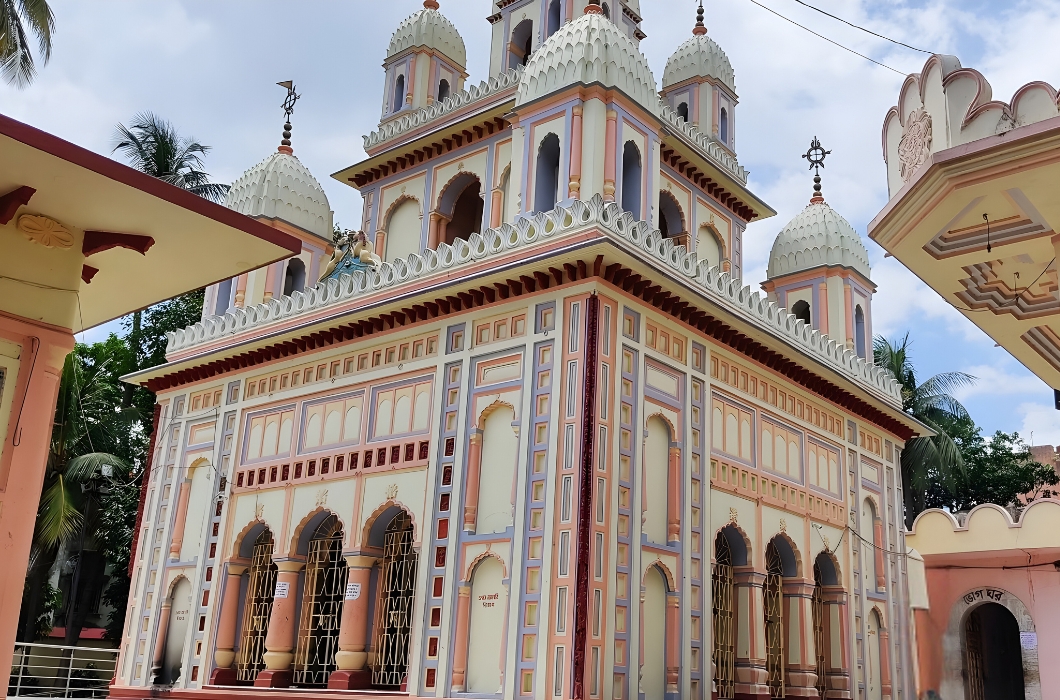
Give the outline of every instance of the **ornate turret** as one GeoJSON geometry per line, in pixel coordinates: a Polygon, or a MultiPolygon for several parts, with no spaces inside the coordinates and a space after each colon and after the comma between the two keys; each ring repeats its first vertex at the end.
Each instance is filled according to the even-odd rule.
{"type": "Polygon", "coordinates": [[[400,114],[405,110],[426,107],[462,90],[466,74],[466,49],[463,39],[453,23],[440,12],[440,4],[435,0],[424,0],[423,8],[401,22],[392,36],[383,66],[386,71],[386,81],[382,117],[383,122],[400,114]]]}

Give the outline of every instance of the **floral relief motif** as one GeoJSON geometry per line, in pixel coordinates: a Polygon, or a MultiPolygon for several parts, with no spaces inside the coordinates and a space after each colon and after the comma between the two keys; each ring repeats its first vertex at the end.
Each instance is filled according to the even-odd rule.
{"type": "Polygon", "coordinates": [[[898,147],[898,151],[900,163],[900,175],[903,182],[908,182],[919,167],[925,162],[931,153],[932,137],[932,123],[930,114],[921,107],[912,112],[907,119],[898,147]]]}
{"type": "Polygon", "coordinates": [[[48,248],[70,249],[74,242],[74,237],[70,231],[62,225],[54,220],[43,216],[24,214],[18,219],[17,227],[28,240],[48,248]]]}

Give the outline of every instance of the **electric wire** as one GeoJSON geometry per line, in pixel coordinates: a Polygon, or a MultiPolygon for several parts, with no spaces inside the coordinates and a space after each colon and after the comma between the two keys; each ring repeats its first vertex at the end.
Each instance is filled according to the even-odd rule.
{"type": "Polygon", "coordinates": [[[922,53],[933,54],[934,52],[915,47],[900,41],[895,40],[844,19],[812,5],[802,0],[794,0],[799,4],[854,28],[890,42],[922,53]]]}
{"type": "Polygon", "coordinates": [[[905,73],[835,41],[791,19],[756,0],[748,0],[749,2],[810,33],[842,49],[902,76],[907,75],[905,73]]]}

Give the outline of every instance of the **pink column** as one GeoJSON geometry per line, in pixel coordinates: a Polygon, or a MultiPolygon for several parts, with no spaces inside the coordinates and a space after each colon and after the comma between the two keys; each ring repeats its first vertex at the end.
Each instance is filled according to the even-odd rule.
{"type": "Polygon", "coordinates": [[[667,541],[671,543],[680,541],[681,521],[680,517],[682,485],[681,462],[681,452],[679,447],[670,447],[669,451],[668,488],[667,508],[668,512],[667,541]]]}
{"type": "Polygon", "coordinates": [[[270,301],[274,296],[274,291],[279,268],[284,263],[281,261],[269,265],[266,269],[266,273],[265,290],[263,296],[263,301],[270,301]]]}
{"type": "Polygon", "coordinates": [[[582,166],[583,114],[583,107],[579,104],[572,108],[572,121],[570,157],[569,198],[574,199],[580,199],[582,166]]]}
{"type": "Polygon", "coordinates": [[[152,676],[158,675],[163,662],[166,641],[170,619],[172,603],[168,598],[161,605],[153,655],[152,676]]]}
{"type": "Polygon", "coordinates": [[[477,510],[479,495],[480,474],[481,466],[481,448],[482,432],[477,429],[471,434],[469,447],[467,477],[465,493],[465,504],[463,522],[464,531],[474,532],[477,519],[477,510]]]}
{"type": "Polygon", "coordinates": [[[452,692],[464,692],[466,684],[465,680],[467,664],[471,588],[469,583],[461,583],[458,590],[458,599],[457,603],[455,644],[452,677],[452,692]]]}
{"type": "Polygon", "coordinates": [[[827,283],[820,283],[818,295],[819,301],[818,328],[822,334],[828,334],[829,330],[828,304],[827,287],[827,283]]]}
{"type": "Polygon", "coordinates": [[[680,652],[681,648],[680,621],[680,598],[676,592],[669,592],[666,597],[666,618],[665,622],[666,638],[666,644],[665,657],[666,661],[665,680],[667,693],[678,693],[680,678],[680,652]]]}
{"type": "Polygon", "coordinates": [[[236,629],[239,606],[239,597],[241,577],[248,567],[242,564],[227,563],[223,595],[217,631],[217,645],[214,655],[215,667],[209,681],[211,685],[234,685],[236,681],[236,673],[232,667],[235,657],[236,629]]]}
{"type": "Polygon", "coordinates": [[[387,232],[384,230],[377,230],[375,238],[375,252],[380,258],[385,259],[384,252],[385,254],[385,248],[387,232]]]}
{"type": "Polygon", "coordinates": [[[881,673],[881,688],[883,697],[889,700],[892,696],[891,670],[889,658],[890,652],[889,633],[882,625],[879,630],[880,659],[881,673]]]}
{"type": "Polygon", "coordinates": [[[609,109],[606,116],[605,149],[604,178],[603,194],[605,202],[614,202],[616,189],[617,169],[616,151],[617,147],[617,112],[609,109]]]}
{"type": "Polygon", "coordinates": [[[192,483],[189,475],[181,483],[178,490],[176,518],[173,529],[173,534],[169,552],[170,554],[170,559],[174,561],[179,560],[180,553],[182,546],[187,516],[188,504],[190,499],[192,483]]]}
{"type": "Polygon", "coordinates": [[[852,316],[852,291],[849,284],[844,284],[844,295],[845,317],[846,327],[845,340],[847,348],[854,349],[854,344],[853,336],[854,326],[852,316]]]}
{"type": "Polygon", "coordinates": [[[883,547],[883,524],[882,519],[877,517],[873,523],[873,538],[875,559],[876,577],[876,591],[883,591],[887,589],[886,570],[883,547]]]}
{"type": "Polygon", "coordinates": [[[299,573],[305,565],[304,561],[286,560],[276,562],[278,570],[274,599],[265,643],[266,651],[262,657],[267,668],[260,672],[255,681],[255,686],[266,687],[289,687],[292,678],[291,666],[293,662],[297,628],[297,622],[295,618],[299,573]]]}
{"type": "Polygon", "coordinates": [[[432,250],[436,249],[439,243],[438,230],[441,215],[437,212],[431,212],[429,215],[428,230],[428,243],[427,247],[432,250]]]}
{"type": "Polygon", "coordinates": [[[447,227],[451,220],[443,215],[439,215],[439,219],[437,233],[437,244],[439,245],[444,242],[446,242],[447,234],[447,227]]]}
{"type": "Polygon", "coordinates": [[[765,575],[756,571],[750,566],[741,566],[734,569],[735,682],[735,693],[738,698],[769,698],[765,652],[764,630],[761,625],[764,620],[764,589],[765,575]],[[748,611],[746,620],[740,613],[744,610],[748,611]],[[745,597],[747,601],[746,609],[742,605],[745,597]],[[741,654],[744,649],[749,650],[747,655],[741,654]]]}
{"type": "Polygon", "coordinates": [[[357,556],[347,556],[346,560],[349,568],[348,581],[341,614],[338,644],[339,650],[335,656],[337,670],[330,674],[328,684],[328,689],[347,690],[368,688],[371,684],[371,672],[366,668],[367,650],[368,597],[371,571],[375,561],[373,557],[357,556]]]}
{"type": "Polygon", "coordinates": [[[826,586],[824,590],[826,643],[828,647],[826,651],[829,697],[847,699],[851,698],[851,668],[848,643],[847,594],[841,586],[826,586]]]}
{"type": "Polygon", "coordinates": [[[496,228],[500,226],[502,221],[503,213],[502,209],[504,204],[503,199],[503,192],[500,188],[496,188],[491,192],[490,228],[496,228]]]}
{"type": "Polygon", "coordinates": [[[246,292],[248,281],[248,273],[244,273],[238,276],[236,286],[235,302],[234,304],[236,308],[243,308],[245,304],[246,292]]]}
{"type": "Polygon", "coordinates": [[[409,64],[409,74],[407,84],[407,94],[405,98],[405,103],[411,106],[413,102],[416,73],[416,54],[413,54],[410,59],[409,64]]]}
{"type": "Polygon", "coordinates": [[[816,676],[816,656],[814,644],[813,614],[812,601],[814,586],[813,582],[785,579],[783,585],[783,598],[785,626],[785,646],[786,697],[818,697],[815,686],[816,676]],[[797,641],[798,649],[791,648],[793,639],[797,641]],[[797,634],[790,634],[792,629],[797,630],[797,634]]]}

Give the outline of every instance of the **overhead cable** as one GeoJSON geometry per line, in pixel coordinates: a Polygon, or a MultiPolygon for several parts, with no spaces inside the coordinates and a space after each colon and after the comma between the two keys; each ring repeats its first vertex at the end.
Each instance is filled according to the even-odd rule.
{"type": "Polygon", "coordinates": [[[803,0],[794,0],[799,4],[820,13],[854,28],[903,47],[916,51],[929,54],[933,54],[934,52],[929,51],[915,47],[900,41],[895,40],[866,28],[858,25],[811,5],[803,0]]]}

